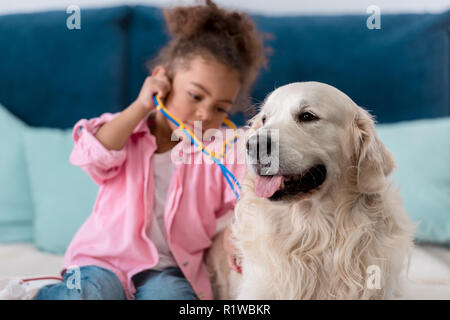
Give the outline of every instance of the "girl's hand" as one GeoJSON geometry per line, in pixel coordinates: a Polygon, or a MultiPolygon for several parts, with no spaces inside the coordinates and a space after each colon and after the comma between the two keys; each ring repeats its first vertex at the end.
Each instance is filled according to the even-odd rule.
{"type": "Polygon", "coordinates": [[[231,241],[230,237],[231,235],[231,231],[230,227],[227,227],[224,232],[224,248],[227,253],[227,260],[230,267],[231,268],[235,271],[240,274],[242,273],[241,263],[239,258],[238,257],[238,250],[234,246],[231,241]]]}
{"type": "Polygon", "coordinates": [[[153,101],[153,95],[158,94],[161,99],[164,99],[171,90],[171,82],[167,72],[163,66],[157,66],[154,70],[151,76],[149,76],[145,79],[144,83],[136,100],[137,103],[146,110],[149,111],[153,110],[156,107],[153,101]]]}

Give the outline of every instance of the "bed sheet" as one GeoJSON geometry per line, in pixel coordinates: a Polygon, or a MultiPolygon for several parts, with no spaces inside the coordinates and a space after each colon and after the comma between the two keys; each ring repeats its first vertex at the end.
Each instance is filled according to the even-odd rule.
{"type": "MultiPolygon", "coordinates": [[[[431,245],[415,245],[412,255],[408,278],[403,277],[405,292],[401,299],[441,299],[450,300],[450,249],[448,248],[431,245]]],[[[18,244],[0,244],[0,279],[49,276],[56,277],[60,276],[59,272],[63,262],[63,256],[40,251],[32,243],[20,243],[18,244]]]]}

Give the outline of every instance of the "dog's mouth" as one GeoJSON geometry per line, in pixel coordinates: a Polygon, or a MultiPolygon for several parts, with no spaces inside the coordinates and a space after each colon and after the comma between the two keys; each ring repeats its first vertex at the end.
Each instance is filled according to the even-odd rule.
{"type": "Polygon", "coordinates": [[[324,165],[320,164],[321,165],[316,165],[305,171],[299,174],[291,175],[276,175],[258,176],[258,177],[255,183],[255,194],[261,197],[267,198],[272,201],[282,200],[286,197],[298,195],[300,193],[305,193],[315,189],[322,185],[326,178],[327,169],[324,165]]]}

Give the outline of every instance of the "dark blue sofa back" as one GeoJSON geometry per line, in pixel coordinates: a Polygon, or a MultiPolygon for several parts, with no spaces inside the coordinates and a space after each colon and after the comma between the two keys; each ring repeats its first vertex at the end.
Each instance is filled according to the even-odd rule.
{"type": "MultiPolygon", "coordinates": [[[[349,95],[355,102],[371,111],[379,122],[392,122],[404,120],[450,116],[449,95],[450,89],[449,44],[450,10],[441,14],[382,14],[381,19],[381,30],[369,30],[366,26],[367,16],[311,16],[279,17],[251,16],[260,30],[273,34],[273,38],[265,43],[274,49],[267,69],[263,70],[252,90],[253,102],[259,103],[276,87],[295,81],[320,81],[333,85],[349,95]]],[[[29,125],[65,128],[71,127],[79,119],[97,116],[102,113],[120,111],[134,100],[147,73],[145,62],[156,54],[168,39],[160,9],[143,6],[122,6],[110,8],[81,10],[81,30],[69,30],[66,26],[67,14],[65,10],[39,13],[0,16],[0,102],[29,125]]],[[[231,117],[241,126],[245,120],[241,113],[231,117]]]]}
{"type": "Polygon", "coordinates": [[[129,10],[126,6],[108,9],[81,10],[81,30],[70,30],[65,26],[68,15],[64,10],[40,13],[0,16],[0,103],[10,110],[30,125],[66,128],[73,126],[78,119],[92,117],[106,111],[118,111],[123,108],[126,83],[127,31],[129,20],[129,10]]]}

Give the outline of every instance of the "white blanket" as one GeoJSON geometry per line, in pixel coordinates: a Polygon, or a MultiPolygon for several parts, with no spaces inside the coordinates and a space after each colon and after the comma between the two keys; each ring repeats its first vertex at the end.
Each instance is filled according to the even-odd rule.
{"type": "MultiPolygon", "coordinates": [[[[60,277],[59,273],[63,262],[63,256],[48,253],[40,251],[31,244],[0,244],[0,295],[3,299],[14,298],[14,294],[19,294],[20,280],[25,278],[46,277],[60,277]],[[1,296],[1,290],[6,289],[9,284],[9,290],[3,290],[4,296],[1,296]],[[13,297],[7,295],[11,293],[13,297]]],[[[405,292],[401,299],[443,299],[450,300],[450,249],[428,245],[417,245],[414,249],[411,261],[409,275],[409,279],[405,281],[405,292]]],[[[44,285],[49,283],[53,280],[48,280],[48,282],[42,281],[29,286],[35,293],[35,288],[40,285],[44,285]]],[[[32,295],[25,295],[21,298],[30,298],[32,295]]]]}

